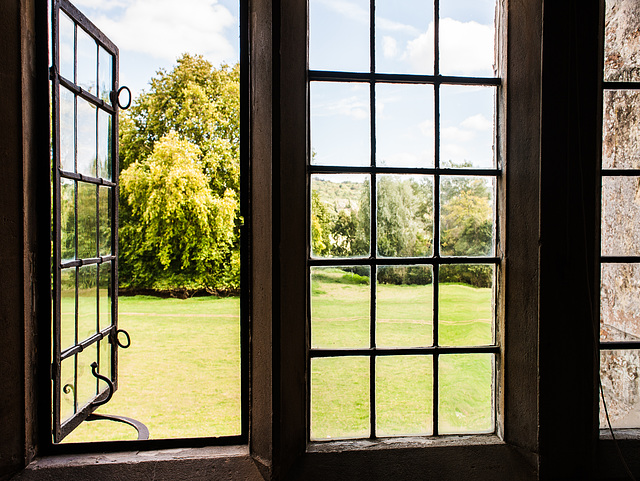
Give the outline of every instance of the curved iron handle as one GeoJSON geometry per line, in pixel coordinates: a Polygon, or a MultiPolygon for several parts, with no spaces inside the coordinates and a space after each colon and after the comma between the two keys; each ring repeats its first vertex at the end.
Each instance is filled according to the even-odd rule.
{"type": "Polygon", "coordinates": [[[114,391],[114,386],[111,380],[97,372],[98,366],[97,362],[94,361],[91,365],[92,370],[92,374],[98,379],[103,381],[107,383],[108,387],[108,391],[106,399],[101,400],[97,400],[92,402],[92,407],[97,407],[107,403],[112,398],[114,391]]]}
{"type": "Polygon", "coordinates": [[[119,108],[123,110],[125,110],[129,108],[131,104],[132,100],[132,94],[130,90],[127,86],[122,86],[117,90],[116,97],[116,102],[119,108]],[[120,95],[123,90],[127,90],[129,98],[128,103],[124,107],[120,102],[120,95]]]}
{"type": "Polygon", "coordinates": [[[131,346],[131,339],[129,334],[126,330],[120,329],[118,329],[115,336],[116,342],[119,347],[125,349],[131,346]],[[120,341],[119,336],[120,333],[124,334],[126,338],[126,344],[124,344],[120,341]]]}

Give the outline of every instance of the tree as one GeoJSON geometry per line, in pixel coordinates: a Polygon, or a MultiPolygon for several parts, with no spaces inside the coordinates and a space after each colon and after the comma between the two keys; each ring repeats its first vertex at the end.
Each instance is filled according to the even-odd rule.
{"type": "Polygon", "coordinates": [[[170,72],[160,70],[152,80],[149,92],[143,92],[122,118],[120,133],[120,161],[121,175],[120,206],[120,277],[122,286],[156,288],[185,287],[219,289],[239,287],[239,234],[242,221],[239,206],[239,65],[216,68],[202,57],[184,54],[170,72]]]}

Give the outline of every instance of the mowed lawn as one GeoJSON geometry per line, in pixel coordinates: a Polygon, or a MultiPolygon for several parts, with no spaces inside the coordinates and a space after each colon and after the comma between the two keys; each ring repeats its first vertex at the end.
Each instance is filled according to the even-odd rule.
{"type": "MultiPolygon", "coordinates": [[[[231,435],[240,433],[240,387],[239,298],[204,297],[182,300],[138,296],[120,298],[120,327],[131,333],[131,348],[119,351],[119,388],[112,400],[97,411],[135,418],[148,426],[152,439],[231,435]]],[[[317,439],[369,436],[370,432],[370,361],[365,355],[348,357],[313,359],[311,369],[311,437],[317,439]]],[[[433,356],[380,356],[375,363],[376,432],[378,436],[433,433],[433,356]]],[[[366,280],[334,268],[315,269],[312,284],[312,346],[325,348],[370,347],[370,286],[366,280]]],[[[439,355],[439,433],[480,432],[493,430],[492,411],[493,355],[489,354],[439,355]]],[[[387,347],[418,347],[433,345],[433,285],[415,286],[378,285],[376,296],[376,344],[387,347]]],[[[445,284],[440,286],[439,340],[441,345],[461,346],[490,344],[492,340],[492,289],[445,284]]],[[[136,438],[134,429],[118,423],[99,421],[85,423],[64,440],[70,442],[136,438]]]]}

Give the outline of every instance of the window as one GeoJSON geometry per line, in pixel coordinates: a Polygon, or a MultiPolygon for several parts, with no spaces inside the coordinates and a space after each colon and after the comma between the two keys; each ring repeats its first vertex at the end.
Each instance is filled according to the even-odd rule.
{"type": "Polygon", "coordinates": [[[605,23],[605,47],[603,97],[603,135],[601,211],[601,268],[600,365],[601,381],[606,407],[601,404],[600,427],[607,428],[607,414],[612,426],[618,428],[640,428],[639,408],[640,340],[640,285],[637,281],[640,277],[640,207],[640,159],[637,152],[637,140],[640,129],[640,85],[636,55],[640,47],[635,34],[640,22],[635,2],[607,0],[606,4],[605,23]]]}
{"type": "Polygon", "coordinates": [[[496,270],[501,260],[496,218],[497,185],[503,163],[497,152],[495,113],[501,79],[495,76],[494,30],[495,1],[417,2],[402,6],[386,1],[361,1],[344,8],[334,2],[310,1],[309,80],[311,153],[308,168],[310,191],[310,436],[311,440],[491,432],[495,430],[496,334],[496,270]]]}

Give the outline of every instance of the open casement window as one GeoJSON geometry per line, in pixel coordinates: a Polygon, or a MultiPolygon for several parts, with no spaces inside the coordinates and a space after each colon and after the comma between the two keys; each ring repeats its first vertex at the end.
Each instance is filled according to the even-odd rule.
{"type": "Polygon", "coordinates": [[[118,48],[67,0],[54,0],[52,7],[52,56],[50,72],[52,104],[52,238],[53,242],[52,293],[54,306],[52,328],[53,434],[54,442],[59,442],[90,415],[99,406],[107,402],[117,388],[117,348],[129,345],[128,335],[123,331],[119,342],[117,325],[118,167],[118,48]]]}

